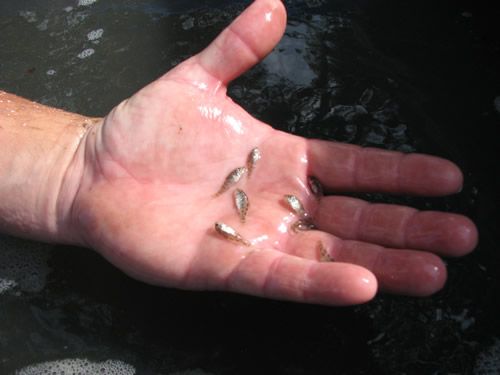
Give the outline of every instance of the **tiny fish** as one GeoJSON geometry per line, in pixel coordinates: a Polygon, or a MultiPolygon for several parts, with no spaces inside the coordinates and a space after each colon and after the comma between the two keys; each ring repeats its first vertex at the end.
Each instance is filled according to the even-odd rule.
{"type": "Polygon", "coordinates": [[[241,223],[245,223],[248,210],[249,206],[249,200],[247,195],[243,190],[239,189],[238,189],[234,192],[234,200],[240,219],[241,223]]]}
{"type": "Polygon", "coordinates": [[[314,223],[313,224],[310,220],[304,219],[300,219],[293,223],[291,226],[292,231],[296,233],[300,231],[304,231],[313,230],[317,228],[314,223]]]}
{"type": "Polygon", "coordinates": [[[323,188],[320,182],[317,178],[313,176],[309,176],[308,179],[308,184],[310,189],[314,196],[318,199],[320,199],[324,194],[323,188]]]}
{"type": "Polygon", "coordinates": [[[317,247],[319,255],[319,260],[322,262],[333,262],[334,260],[332,256],[328,253],[322,242],[323,241],[318,241],[317,247]]]}
{"type": "Polygon", "coordinates": [[[300,200],[294,195],[284,195],[285,199],[287,203],[292,210],[294,212],[300,217],[304,219],[308,217],[308,215],[304,208],[304,207],[300,200]]]}
{"type": "Polygon", "coordinates": [[[248,177],[249,179],[254,169],[256,164],[261,158],[261,153],[259,149],[257,148],[253,148],[249,154],[247,158],[246,166],[248,171],[248,177]]]}
{"type": "Polygon", "coordinates": [[[215,197],[219,196],[220,195],[226,191],[240,180],[247,171],[247,167],[240,167],[235,169],[226,177],[226,178],[223,184],[219,190],[215,195],[215,197]]]}
{"type": "Polygon", "coordinates": [[[245,246],[251,246],[251,243],[247,240],[242,237],[235,229],[225,224],[220,222],[216,222],[215,224],[215,228],[216,232],[222,236],[224,238],[230,241],[241,244],[245,246]]]}

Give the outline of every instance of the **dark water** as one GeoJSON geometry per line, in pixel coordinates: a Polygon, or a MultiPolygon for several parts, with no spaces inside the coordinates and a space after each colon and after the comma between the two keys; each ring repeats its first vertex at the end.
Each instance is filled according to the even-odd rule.
{"type": "MultiPolygon", "coordinates": [[[[307,136],[404,151],[426,152],[449,158],[462,167],[467,180],[462,194],[437,200],[366,195],[369,200],[402,203],[425,209],[437,209],[467,214],[478,224],[481,238],[477,252],[463,259],[449,261],[449,282],[443,291],[428,299],[381,296],[364,307],[335,308],[301,305],[219,293],[195,293],[156,288],[132,281],[90,251],[76,248],[55,247],[0,237],[0,374],[12,374],[33,364],[32,374],[44,370],[88,373],[145,374],[500,374],[500,309],[497,302],[500,295],[500,257],[497,249],[499,222],[497,198],[500,187],[495,129],[500,126],[500,67],[499,14],[479,2],[453,1],[420,2],[401,0],[345,1],[288,1],[289,21],[286,35],[274,52],[261,64],[233,83],[228,93],[254,115],[280,129],[307,136]]],[[[0,88],[43,103],[90,115],[104,115],[116,104],[176,64],[203,48],[249,2],[231,1],[138,1],[100,0],[87,6],[71,0],[40,1],[0,1],[0,88]]]]}

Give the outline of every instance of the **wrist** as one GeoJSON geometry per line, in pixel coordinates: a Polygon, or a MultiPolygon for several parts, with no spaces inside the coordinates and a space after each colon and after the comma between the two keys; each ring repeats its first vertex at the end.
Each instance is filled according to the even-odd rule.
{"type": "Polygon", "coordinates": [[[97,120],[37,104],[7,93],[0,92],[0,231],[17,236],[49,242],[64,243],[79,243],[77,231],[71,220],[71,206],[80,182],[83,169],[83,158],[80,145],[88,129],[97,120]]]}

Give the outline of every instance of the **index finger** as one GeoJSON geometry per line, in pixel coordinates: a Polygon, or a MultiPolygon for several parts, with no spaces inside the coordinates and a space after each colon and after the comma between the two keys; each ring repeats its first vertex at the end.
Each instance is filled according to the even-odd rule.
{"type": "Polygon", "coordinates": [[[463,175],[459,168],[451,162],[445,159],[433,156],[415,153],[407,154],[400,152],[342,144],[334,142],[317,140],[308,140],[309,173],[320,179],[327,189],[337,191],[381,192],[388,193],[433,196],[440,196],[459,192],[463,182],[463,175]]]}

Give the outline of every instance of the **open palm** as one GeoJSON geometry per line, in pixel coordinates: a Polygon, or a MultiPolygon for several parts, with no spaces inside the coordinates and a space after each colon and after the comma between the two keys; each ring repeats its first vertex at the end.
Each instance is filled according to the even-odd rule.
{"type": "Polygon", "coordinates": [[[74,220],[82,230],[82,243],[93,248],[133,277],[158,285],[194,289],[227,290],[296,301],[331,304],[350,304],[364,302],[373,297],[379,286],[386,291],[415,295],[427,295],[441,288],[446,278],[445,266],[437,255],[461,255],[474,248],[476,233],[473,224],[463,216],[434,212],[420,213],[411,208],[369,204],[352,198],[332,196],[317,199],[308,185],[308,176],[315,176],[331,191],[378,191],[438,195],[458,191],[462,177],[460,171],[450,162],[429,156],[400,154],[302,138],[277,131],[253,118],[226,96],[226,85],[270,52],[283,33],[287,18],[282,3],[276,0],[258,0],[225,30],[206,50],[186,61],[118,106],[101,122],[87,131],[81,154],[84,171],[73,206],[74,220]],[[298,217],[285,203],[284,194],[297,195],[319,230],[294,232],[291,227],[298,217]],[[227,176],[235,168],[245,166],[248,154],[256,146],[262,155],[251,175],[244,177],[224,193],[216,195],[227,176]],[[232,199],[235,187],[245,190],[250,202],[246,223],[241,222],[232,199]],[[236,229],[252,246],[230,241],[215,231],[215,222],[222,222],[236,229]],[[335,262],[320,262],[319,247],[324,248],[335,262]]]}

